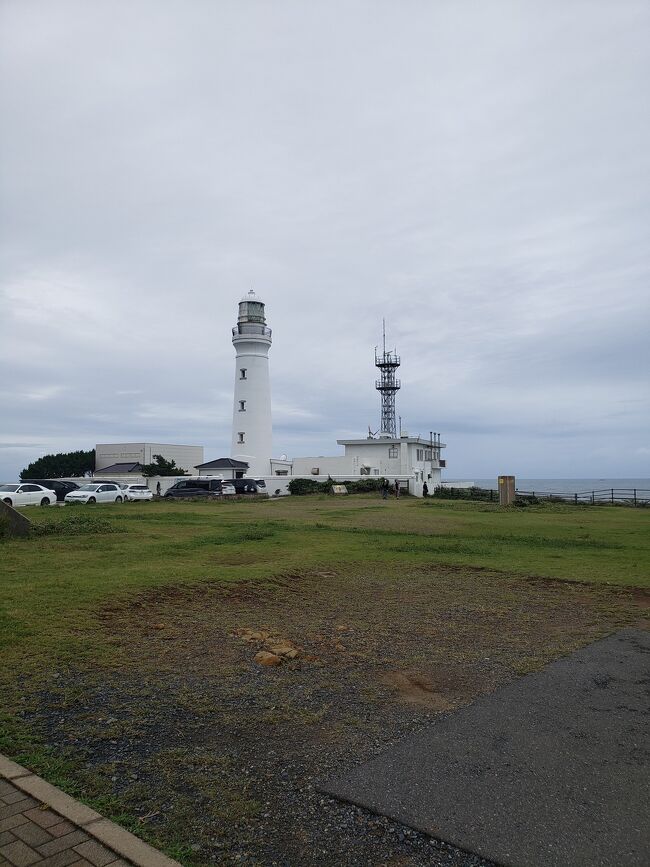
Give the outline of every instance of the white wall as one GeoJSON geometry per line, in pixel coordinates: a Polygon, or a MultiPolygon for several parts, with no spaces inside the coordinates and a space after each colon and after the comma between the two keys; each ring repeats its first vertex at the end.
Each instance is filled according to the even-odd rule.
{"type": "Polygon", "coordinates": [[[351,459],[345,456],[321,456],[317,457],[302,457],[293,459],[292,476],[312,476],[312,468],[318,468],[320,474],[327,478],[328,474],[354,473],[353,463],[351,459]]]}

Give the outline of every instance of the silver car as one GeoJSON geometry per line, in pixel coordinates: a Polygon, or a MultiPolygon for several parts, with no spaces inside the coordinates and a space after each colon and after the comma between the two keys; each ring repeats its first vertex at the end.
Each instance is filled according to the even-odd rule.
{"type": "Polygon", "coordinates": [[[118,484],[105,482],[94,482],[83,485],[65,496],[65,503],[70,504],[78,503],[89,504],[108,502],[122,503],[124,498],[123,493],[118,484]]]}

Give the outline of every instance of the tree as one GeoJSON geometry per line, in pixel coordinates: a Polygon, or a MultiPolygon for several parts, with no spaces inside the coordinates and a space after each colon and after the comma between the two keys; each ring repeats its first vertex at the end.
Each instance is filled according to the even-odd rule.
{"type": "Polygon", "coordinates": [[[87,451],[82,450],[66,453],[61,453],[46,455],[29,464],[27,468],[23,469],[20,475],[21,479],[76,477],[83,476],[87,473],[95,471],[95,449],[87,451]]]}
{"type": "Polygon", "coordinates": [[[141,471],[143,476],[147,477],[156,476],[175,476],[185,474],[185,470],[181,468],[177,467],[174,460],[169,461],[164,459],[160,454],[153,455],[154,462],[143,466],[141,471]]]}

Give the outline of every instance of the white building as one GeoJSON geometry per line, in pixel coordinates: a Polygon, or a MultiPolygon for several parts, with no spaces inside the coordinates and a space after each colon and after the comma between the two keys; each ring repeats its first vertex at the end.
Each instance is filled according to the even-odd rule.
{"type": "Polygon", "coordinates": [[[151,443],[107,443],[95,445],[95,473],[107,475],[138,472],[141,466],[152,463],[155,455],[161,455],[164,459],[169,461],[173,460],[179,468],[179,476],[183,472],[190,473],[194,467],[202,463],[204,459],[204,446],[151,443]]]}
{"type": "Polygon", "coordinates": [[[272,341],[272,331],[266,326],[264,302],[251,291],[240,300],[237,325],[232,329],[232,340],[236,354],[231,455],[235,460],[248,463],[250,477],[269,475],[272,446],[272,428],[269,362],[268,356],[272,341]]]}
{"type": "Polygon", "coordinates": [[[403,434],[396,438],[386,437],[344,440],[337,440],[338,444],[344,446],[344,455],[336,456],[300,457],[292,459],[291,473],[292,477],[308,477],[323,481],[331,478],[336,481],[357,480],[369,477],[386,478],[391,481],[400,480],[402,487],[417,496],[422,496],[424,482],[430,491],[441,484],[441,468],[445,466],[445,461],[440,457],[441,449],[446,447],[437,434],[427,438],[403,434]]]}
{"type": "MultiPolygon", "coordinates": [[[[248,464],[247,476],[265,478],[272,493],[278,485],[284,491],[291,478],[304,477],[320,480],[352,481],[368,477],[385,477],[392,481],[399,479],[404,489],[421,497],[424,483],[431,490],[441,484],[441,469],[446,463],[441,458],[441,449],[445,447],[437,433],[428,437],[410,436],[406,433],[337,441],[344,449],[344,455],[272,459],[272,430],[270,384],[268,355],[272,340],[271,330],[266,326],[265,305],[252,290],[239,301],[238,322],[231,332],[236,354],[231,459],[221,458],[203,465],[195,464],[196,472],[234,478],[234,470],[227,464],[228,460],[241,463],[237,470],[241,475],[241,465],[248,464]]],[[[396,353],[386,352],[384,339],[384,352],[376,358],[377,366],[388,368],[388,385],[382,383],[382,421],[385,414],[385,405],[390,407],[394,424],[394,395],[401,385],[394,375],[400,361],[396,353]]]]}

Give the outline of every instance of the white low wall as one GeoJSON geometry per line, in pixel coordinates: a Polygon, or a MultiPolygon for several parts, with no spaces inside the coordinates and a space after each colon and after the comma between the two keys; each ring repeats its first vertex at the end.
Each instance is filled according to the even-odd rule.
{"type": "Polygon", "coordinates": [[[322,456],[318,457],[302,457],[294,458],[292,462],[292,473],[293,477],[308,477],[317,478],[318,476],[312,474],[312,469],[317,468],[319,471],[319,476],[324,476],[326,480],[328,475],[341,474],[352,474],[355,472],[352,459],[345,456],[322,456]]]}

